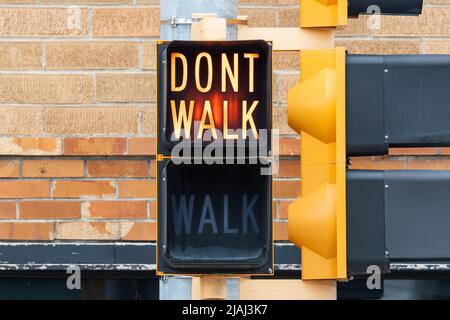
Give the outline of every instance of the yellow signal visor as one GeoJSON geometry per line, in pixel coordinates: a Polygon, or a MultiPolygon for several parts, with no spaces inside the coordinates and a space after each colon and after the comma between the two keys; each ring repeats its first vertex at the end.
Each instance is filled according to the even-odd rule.
{"type": "Polygon", "coordinates": [[[345,140],[345,52],[344,47],[328,50],[301,51],[301,81],[288,92],[288,120],[290,127],[301,134],[301,196],[289,206],[289,239],[302,250],[302,279],[346,279],[346,163],[345,140]]]}
{"type": "Polygon", "coordinates": [[[347,0],[301,0],[300,7],[300,23],[301,27],[334,27],[347,25],[347,0]]]}

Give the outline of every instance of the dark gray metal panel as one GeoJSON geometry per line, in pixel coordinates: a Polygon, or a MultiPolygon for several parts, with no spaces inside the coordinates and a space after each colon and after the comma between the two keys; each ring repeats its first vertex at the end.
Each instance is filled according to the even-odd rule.
{"type": "Polygon", "coordinates": [[[122,264],[155,264],[156,250],[156,244],[152,244],[148,243],[149,244],[129,245],[116,245],[115,250],[115,263],[122,264]]]}
{"type": "MultiPolygon", "coordinates": [[[[0,272],[4,270],[40,270],[65,271],[68,265],[74,264],[78,265],[84,270],[126,271],[145,270],[154,271],[154,266],[156,262],[156,243],[83,243],[74,244],[66,243],[47,243],[46,242],[29,244],[19,243],[4,243],[0,244],[0,272]]],[[[280,271],[287,270],[300,270],[300,251],[292,243],[286,243],[275,243],[275,269],[280,271]]]]}
{"type": "Polygon", "coordinates": [[[349,275],[363,275],[367,274],[367,267],[371,265],[376,265],[380,267],[383,273],[389,271],[389,262],[386,256],[385,240],[384,201],[384,171],[348,170],[347,175],[347,270],[349,275]]]}
{"type": "Polygon", "coordinates": [[[450,171],[386,171],[386,209],[386,242],[391,260],[410,260],[414,261],[427,260],[450,260],[450,171]]]}
{"type": "Polygon", "coordinates": [[[384,56],[386,70],[385,75],[385,111],[388,139],[389,145],[445,145],[450,143],[450,55],[402,55],[398,56],[384,56]]]}
{"type": "Polygon", "coordinates": [[[348,0],[348,15],[351,17],[355,17],[360,14],[367,13],[375,13],[372,11],[368,11],[369,6],[375,5],[379,7],[382,14],[409,15],[416,15],[421,14],[422,10],[423,0],[348,0]]]}
{"type": "Polygon", "coordinates": [[[9,245],[0,245],[0,264],[52,264],[71,263],[76,264],[101,263],[114,264],[114,245],[85,245],[63,244],[22,244],[18,243],[9,245]]]}
{"type": "Polygon", "coordinates": [[[346,68],[346,128],[347,156],[385,154],[388,147],[433,146],[450,146],[450,55],[407,55],[387,56],[347,55],[346,68]]]}
{"type": "Polygon", "coordinates": [[[348,155],[381,154],[386,154],[388,146],[385,142],[385,138],[383,98],[384,94],[383,77],[383,56],[355,55],[347,55],[346,63],[346,146],[348,155]]]}

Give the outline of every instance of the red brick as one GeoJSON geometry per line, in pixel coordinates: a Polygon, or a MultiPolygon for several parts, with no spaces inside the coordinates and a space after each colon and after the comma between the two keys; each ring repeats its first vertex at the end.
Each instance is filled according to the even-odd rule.
{"type": "Polygon", "coordinates": [[[450,147],[443,147],[439,148],[440,150],[440,155],[450,155],[450,147]]]}
{"type": "Polygon", "coordinates": [[[288,233],[288,223],[286,222],[275,222],[274,225],[274,240],[278,240],[281,241],[285,240],[289,240],[288,233]]]}
{"type": "Polygon", "coordinates": [[[141,137],[137,138],[129,138],[128,141],[128,155],[148,155],[148,156],[157,154],[156,153],[156,138],[148,138],[141,137]]]}
{"type": "Polygon", "coordinates": [[[61,139],[57,138],[27,137],[0,137],[0,155],[61,155],[61,139]]]}
{"type": "Polygon", "coordinates": [[[126,138],[65,138],[64,141],[64,154],[67,155],[124,155],[126,150],[126,138]]]}
{"type": "Polygon", "coordinates": [[[5,240],[31,240],[36,241],[49,240],[53,240],[53,223],[22,222],[0,222],[0,239],[5,240]]]}
{"type": "Polygon", "coordinates": [[[86,216],[96,218],[147,218],[147,205],[146,201],[92,201],[85,204],[86,216]]]}
{"type": "Polygon", "coordinates": [[[280,160],[279,163],[279,167],[277,176],[280,177],[293,177],[297,178],[300,177],[300,160],[296,159],[292,160],[280,160]]]}
{"type": "Polygon", "coordinates": [[[84,160],[23,160],[23,164],[22,171],[23,177],[84,177],[84,160]]]}
{"type": "Polygon", "coordinates": [[[350,169],[355,169],[376,170],[401,170],[406,168],[406,161],[402,159],[392,159],[382,156],[375,156],[373,157],[355,157],[351,158],[350,163],[350,169]]]}
{"type": "Polygon", "coordinates": [[[157,201],[152,201],[150,202],[149,203],[149,207],[150,219],[156,219],[157,217],[157,201]]]}
{"type": "Polygon", "coordinates": [[[450,160],[446,159],[428,159],[424,160],[420,159],[411,159],[407,161],[407,169],[412,170],[450,170],[450,160]]]}
{"type": "Polygon", "coordinates": [[[22,219],[75,219],[81,217],[81,209],[80,202],[68,201],[61,201],[51,200],[49,201],[23,201],[19,203],[19,218],[22,219]]]}
{"type": "Polygon", "coordinates": [[[152,179],[150,180],[123,180],[119,181],[119,197],[124,198],[156,198],[156,180],[152,179]]]}
{"type": "Polygon", "coordinates": [[[299,196],[300,194],[300,181],[296,180],[295,181],[291,180],[278,180],[274,182],[274,197],[277,198],[295,198],[299,196]]]}
{"type": "Polygon", "coordinates": [[[16,203],[13,201],[0,201],[0,219],[15,219],[16,217],[16,203]]]}
{"type": "Polygon", "coordinates": [[[148,177],[148,162],[143,160],[111,160],[107,161],[99,160],[95,160],[87,162],[89,176],[94,177],[148,177]]]}
{"type": "Polygon", "coordinates": [[[440,148],[430,147],[423,147],[419,148],[390,148],[389,151],[389,155],[396,155],[394,156],[403,155],[438,155],[440,150],[438,149],[440,148]]]}
{"type": "Polygon", "coordinates": [[[300,153],[300,139],[296,138],[288,137],[281,137],[279,143],[279,155],[299,155],[300,153]]]}
{"type": "Polygon", "coordinates": [[[152,177],[156,177],[157,175],[157,162],[156,160],[152,160],[150,163],[150,176],[152,177]]]}
{"type": "Polygon", "coordinates": [[[288,217],[288,211],[289,205],[293,202],[291,201],[279,201],[279,218],[283,219],[287,219],[288,217]]]}
{"type": "Polygon", "coordinates": [[[40,198],[49,196],[49,181],[45,180],[12,180],[10,181],[0,181],[0,198],[40,198]]]}
{"type": "Polygon", "coordinates": [[[156,241],[156,223],[152,222],[123,222],[121,225],[121,239],[128,241],[156,241]]]}
{"type": "Polygon", "coordinates": [[[55,181],[53,191],[53,197],[58,198],[87,198],[96,197],[98,198],[111,197],[115,196],[116,189],[113,181],[102,181],[78,180],[64,180],[60,181],[55,181]]]}

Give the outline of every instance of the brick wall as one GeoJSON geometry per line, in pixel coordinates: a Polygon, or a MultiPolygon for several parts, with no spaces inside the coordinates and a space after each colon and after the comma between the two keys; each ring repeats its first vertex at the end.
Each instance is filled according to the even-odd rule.
{"type": "MultiPolygon", "coordinates": [[[[156,213],[155,176],[155,42],[159,34],[159,0],[0,0],[0,240],[111,240],[146,241],[155,239],[155,217],[156,213]]],[[[426,0],[424,14],[421,18],[382,17],[382,30],[372,33],[367,30],[364,17],[352,21],[346,30],[339,31],[337,42],[355,53],[450,53],[450,0],[426,0]]],[[[299,79],[299,60],[297,52],[276,52],[274,56],[274,125],[283,135],[280,144],[281,161],[279,174],[275,178],[274,202],[273,206],[276,216],[275,239],[287,239],[287,206],[299,193],[299,138],[286,126],[286,90],[299,79]]],[[[363,168],[450,168],[450,161],[441,155],[450,154],[449,148],[427,148],[402,151],[391,150],[391,156],[354,159],[353,166],[363,168]]],[[[249,15],[251,26],[298,26],[298,0],[239,0],[239,13],[249,15]]]]}

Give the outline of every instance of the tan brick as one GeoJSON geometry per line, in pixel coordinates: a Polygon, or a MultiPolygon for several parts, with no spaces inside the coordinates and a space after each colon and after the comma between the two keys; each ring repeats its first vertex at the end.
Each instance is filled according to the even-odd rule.
{"type": "Polygon", "coordinates": [[[248,16],[248,25],[252,27],[276,27],[276,11],[272,8],[239,8],[239,15],[244,15],[248,16]]]}
{"type": "Polygon", "coordinates": [[[406,166],[408,170],[450,170],[450,160],[446,159],[409,159],[407,162],[407,166],[406,166]]]}
{"type": "Polygon", "coordinates": [[[157,119],[156,112],[156,106],[154,105],[149,105],[151,106],[139,108],[139,116],[138,121],[139,133],[149,135],[156,135],[156,126],[157,128],[156,119],[157,119]]]}
{"type": "Polygon", "coordinates": [[[275,99],[277,99],[273,102],[280,104],[287,104],[288,90],[292,88],[293,86],[299,82],[300,78],[299,74],[292,74],[287,75],[283,74],[284,75],[276,75],[276,80],[278,84],[278,90],[276,93],[275,99]]]}
{"type": "Polygon", "coordinates": [[[300,181],[298,180],[276,180],[274,183],[274,197],[277,198],[297,198],[300,194],[300,181]]]}
{"type": "Polygon", "coordinates": [[[380,156],[375,156],[371,157],[355,157],[351,158],[350,163],[350,169],[355,169],[376,170],[400,170],[406,168],[406,161],[402,159],[391,159],[386,157],[380,156]]]}
{"type": "Polygon", "coordinates": [[[23,177],[84,177],[84,160],[23,160],[22,167],[22,173],[23,177]]]}
{"type": "Polygon", "coordinates": [[[450,54],[450,41],[424,41],[423,44],[423,52],[421,53],[428,54],[450,54]]]}
{"type": "Polygon", "coordinates": [[[298,178],[300,175],[300,162],[298,159],[292,160],[285,160],[283,159],[279,161],[279,168],[277,176],[280,177],[294,177],[298,178]]]}
{"type": "Polygon", "coordinates": [[[36,3],[39,1],[37,0],[0,0],[0,4],[31,4],[36,3]]]}
{"type": "Polygon", "coordinates": [[[94,36],[126,36],[135,37],[158,36],[159,32],[160,19],[159,14],[159,8],[131,8],[127,9],[94,9],[93,16],[93,32],[94,36]]]}
{"type": "Polygon", "coordinates": [[[156,41],[155,41],[144,42],[143,46],[142,61],[144,70],[145,69],[156,69],[156,41]]]}
{"type": "Polygon", "coordinates": [[[98,107],[90,106],[92,107],[74,108],[52,107],[46,108],[43,112],[43,128],[46,133],[53,134],[69,134],[73,135],[80,134],[137,134],[137,120],[139,108],[135,107],[120,107],[116,106],[98,107]]]}
{"type": "Polygon", "coordinates": [[[283,27],[299,27],[300,25],[300,12],[299,8],[281,8],[279,11],[279,22],[278,26],[283,27]]]}
{"type": "Polygon", "coordinates": [[[102,102],[145,102],[156,101],[156,78],[154,74],[117,74],[111,75],[100,74],[102,75],[97,75],[96,84],[97,101],[102,102]]]}
{"type": "Polygon", "coordinates": [[[85,75],[52,75],[48,74],[44,75],[11,75],[0,75],[0,102],[29,103],[89,103],[93,102],[93,80],[91,76],[85,75]]]}
{"type": "Polygon", "coordinates": [[[75,108],[58,106],[46,107],[29,106],[23,107],[8,107],[0,108],[0,134],[27,134],[40,135],[44,134],[67,135],[79,135],[102,134],[106,135],[115,134],[136,134],[138,131],[137,119],[142,109],[137,107],[128,107],[112,106],[98,107],[92,106],[75,108]]]}
{"type": "Polygon", "coordinates": [[[116,189],[114,181],[108,181],[100,180],[102,181],[80,180],[59,180],[54,182],[52,195],[56,198],[110,198],[115,196],[116,189]]]}
{"type": "Polygon", "coordinates": [[[158,5],[160,4],[160,0],[137,0],[136,3],[139,4],[151,4],[158,5]]]}
{"type": "Polygon", "coordinates": [[[156,241],[156,223],[152,222],[121,222],[121,239],[128,241],[156,241]]]}
{"type": "Polygon", "coordinates": [[[46,201],[23,201],[19,202],[19,218],[22,219],[74,219],[81,218],[81,207],[80,202],[68,201],[59,201],[53,200],[49,201],[45,200],[46,201]]]}
{"type": "Polygon", "coordinates": [[[64,141],[64,154],[67,155],[121,155],[125,154],[126,148],[126,138],[65,138],[64,141]]]}
{"type": "Polygon", "coordinates": [[[53,240],[53,223],[24,222],[2,222],[0,225],[0,239],[5,240],[31,240],[36,241],[49,240],[53,240]]]}
{"type": "MultiPolygon", "coordinates": [[[[367,19],[368,21],[368,15],[361,15],[357,18],[354,18],[348,19],[348,23],[347,26],[343,27],[339,27],[337,30],[336,35],[342,35],[346,36],[355,35],[369,35],[373,33],[371,32],[373,31],[369,30],[367,19]]],[[[382,24],[381,27],[385,27],[382,24]]]]}
{"type": "Polygon", "coordinates": [[[275,222],[274,225],[274,240],[278,240],[281,241],[285,240],[289,240],[288,231],[288,223],[286,222],[275,222]]]}
{"type": "Polygon", "coordinates": [[[62,222],[56,224],[56,231],[55,238],[62,240],[118,240],[120,237],[120,222],[62,222]]]}
{"type": "Polygon", "coordinates": [[[6,199],[13,198],[41,198],[48,197],[50,189],[49,186],[49,181],[45,180],[4,180],[0,182],[0,198],[6,199]]]}
{"type": "Polygon", "coordinates": [[[0,69],[9,70],[36,69],[40,69],[42,66],[41,59],[42,51],[42,47],[40,43],[34,42],[0,42],[0,69]]]}
{"type": "Polygon", "coordinates": [[[156,180],[153,179],[149,180],[119,180],[119,198],[156,198],[156,180]]]}
{"type": "Polygon", "coordinates": [[[381,29],[375,32],[376,35],[393,36],[446,36],[450,35],[450,7],[424,7],[421,15],[417,16],[381,16],[381,29]]]}
{"type": "Polygon", "coordinates": [[[138,65],[138,44],[131,42],[51,42],[46,45],[46,69],[123,69],[136,68],[138,65]]]}
{"type": "Polygon", "coordinates": [[[85,216],[93,218],[109,218],[107,219],[116,218],[147,218],[147,206],[146,201],[91,201],[83,204],[84,208],[85,216]]]}
{"type": "Polygon", "coordinates": [[[273,111],[273,129],[277,129],[279,130],[279,134],[295,134],[296,136],[296,132],[288,126],[287,113],[287,106],[285,105],[283,106],[275,106],[272,111],[273,111]]]}
{"type": "Polygon", "coordinates": [[[61,155],[61,140],[58,138],[44,138],[22,137],[0,137],[0,154],[3,155],[61,155]]]}
{"type": "Polygon", "coordinates": [[[87,9],[59,8],[15,8],[0,8],[0,23],[1,21],[0,35],[7,36],[28,36],[37,35],[56,36],[69,35],[73,36],[78,35],[87,35],[87,9]]]}
{"type": "Polygon", "coordinates": [[[16,203],[13,201],[0,201],[0,219],[15,219],[16,217],[16,203]]]}
{"type": "Polygon", "coordinates": [[[40,0],[40,3],[53,4],[129,4],[133,3],[133,0],[40,0]]]}
{"type": "Polygon", "coordinates": [[[156,153],[156,138],[148,138],[141,137],[137,138],[129,138],[128,141],[128,155],[155,155],[156,153]]]}
{"type": "Polygon", "coordinates": [[[45,134],[45,124],[42,116],[43,112],[43,108],[37,107],[0,107],[0,134],[45,134]]]}
{"type": "Polygon", "coordinates": [[[88,174],[92,177],[146,177],[149,175],[149,171],[148,162],[144,160],[93,160],[87,162],[88,174]]]}
{"type": "Polygon", "coordinates": [[[276,70],[288,70],[292,69],[298,71],[300,70],[300,53],[297,51],[274,51],[273,54],[273,69],[276,70]]]}
{"type": "Polygon", "coordinates": [[[0,160],[0,178],[16,178],[20,176],[19,167],[19,161],[15,160],[0,160]]]}
{"type": "Polygon", "coordinates": [[[349,53],[354,54],[385,54],[389,55],[394,54],[420,54],[420,41],[387,41],[359,40],[353,40],[349,41],[336,39],[335,44],[337,46],[344,46],[349,53]]]}

